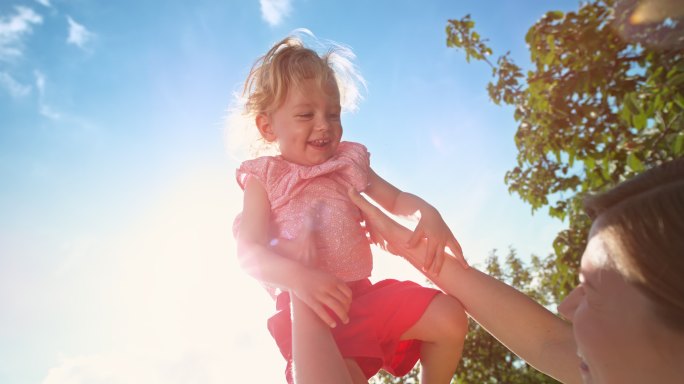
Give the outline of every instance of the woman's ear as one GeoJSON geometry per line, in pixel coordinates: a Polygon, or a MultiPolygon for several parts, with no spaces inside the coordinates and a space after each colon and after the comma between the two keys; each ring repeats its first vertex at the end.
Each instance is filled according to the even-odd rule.
{"type": "Polygon", "coordinates": [[[271,142],[275,141],[277,137],[276,136],[272,129],[270,117],[264,113],[259,113],[255,118],[255,122],[258,129],[261,135],[266,141],[271,142]]]}

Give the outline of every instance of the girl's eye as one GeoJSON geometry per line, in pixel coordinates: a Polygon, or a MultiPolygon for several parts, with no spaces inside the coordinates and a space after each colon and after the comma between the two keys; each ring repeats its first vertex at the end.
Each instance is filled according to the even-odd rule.
{"type": "Polygon", "coordinates": [[[297,114],[296,117],[305,119],[309,119],[313,117],[313,113],[300,113],[302,114],[297,114]]]}
{"type": "Polygon", "coordinates": [[[340,114],[338,113],[333,113],[329,115],[330,118],[335,120],[339,120],[340,118],[340,114]]]}

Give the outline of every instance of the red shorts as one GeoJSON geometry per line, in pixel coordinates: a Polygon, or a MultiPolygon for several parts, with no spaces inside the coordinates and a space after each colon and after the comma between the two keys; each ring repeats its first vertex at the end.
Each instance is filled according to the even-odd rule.
{"type": "MultiPolygon", "coordinates": [[[[330,329],[343,357],[354,358],[368,379],[375,375],[382,368],[395,376],[402,376],[408,373],[418,361],[421,342],[417,340],[400,340],[401,336],[418,321],[433,298],[440,291],[425,287],[410,281],[384,280],[373,285],[368,279],[347,283],[354,293],[349,313],[350,322],[346,325],[339,322],[337,327],[330,329]]],[[[276,299],[277,313],[268,319],[268,329],[278,345],[281,353],[287,361],[286,376],[288,383],[292,383],[292,337],[289,293],[283,292],[276,299]]]]}

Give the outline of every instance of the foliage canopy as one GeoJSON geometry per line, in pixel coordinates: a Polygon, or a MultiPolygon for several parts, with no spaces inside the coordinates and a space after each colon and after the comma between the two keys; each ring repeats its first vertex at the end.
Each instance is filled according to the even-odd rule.
{"type": "Polygon", "coordinates": [[[557,286],[556,299],[563,297],[575,284],[579,259],[583,251],[590,223],[583,214],[581,201],[585,195],[601,191],[652,166],[684,155],[684,22],[680,19],[666,19],[656,23],[636,25],[630,23],[630,17],[638,4],[637,0],[585,2],[576,12],[549,11],[526,34],[532,68],[524,72],[506,53],[493,62],[488,58],[493,52],[474,29],[474,23],[468,15],[459,20],[449,20],[446,29],[448,46],[464,50],[467,60],[473,59],[488,62],[494,79],[486,86],[493,103],[513,106],[518,128],[514,139],[518,149],[517,164],[506,173],[505,180],[510,192],[517,194],[535,210],[546,206],[551,216],[568,222],[568,228],[557,235],[554,243],[555,263],[559,273],[551,283],[557,286]]]}
{"type": "MultiPolygon", "coordinates": [[[[475,23],[468,15],[458,20],[449,20],[446,27],[446,46],[463,50],[466,61],[484,61],[491,69],[493,79],[486,87],[493,103],[512,106],[518,127],[514,138],[518,151],[516,163],[504,176],[510,192],[516,194],[531,206],[532,211],[546,207],[550,215],[567,223],[567,228],[559,233],[553,242],[554,254],[541,258],[532,255],[530,264],[525,266],[511,249],[502,266],[494,251],[487,262],[485,271],[524,292],[545,305],[559,302],[577,283],[579,263],[591,223],[582,211],[582,200],[585,195],[602,191],[650,167],[684,155],[684,20],[677,18],[660,19],[644,24],[634,24],[634,11],[640,5],[637,0],[593,0],[580,5],[577,11],[564,13],[559,11],[548,12],[530,28],[525,38],[529,48],[531,68],[525,71],[512,61],[509,52],[492,61],[493,51],[475,29],[475,23]]],[[[550,383],[555,381],[529,367],[472,321],[461,364],[454,378],[454,383],[550,383]]],[[[381,374],[374,380],[378,383],[418,383],[418,368],[405,378],[393,378],[381,374]]]]}

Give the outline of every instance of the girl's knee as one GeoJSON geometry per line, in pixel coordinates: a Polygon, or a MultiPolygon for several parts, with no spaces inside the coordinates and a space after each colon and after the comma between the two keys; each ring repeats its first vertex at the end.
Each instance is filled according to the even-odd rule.
{"type": "Polygon", "coordinates": [[[450,296],[444,294],[440,294],[433,300],[438,307],[438,314],[435,326],[439,328],[444,337],[456,341],[462,341],[467,333],[468,329],[468,319],[462,304],[456,299],[450,296]]]}

